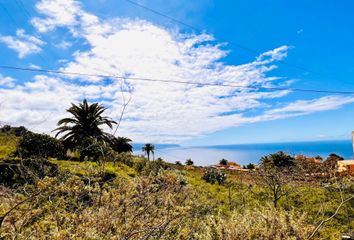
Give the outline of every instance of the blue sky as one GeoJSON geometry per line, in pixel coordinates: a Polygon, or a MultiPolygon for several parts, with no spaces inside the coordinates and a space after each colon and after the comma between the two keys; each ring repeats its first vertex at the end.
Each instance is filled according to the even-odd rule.
{"type": "MultiPolygon", "coordinates": [[[[100,74],[204,83],[228,83],[245,86],[283,87],[348,91],[353,91],[354,57],[354,34],[352,30],[354,3],[347,1],[337,4],[332,1],[220,1],[206,0],[202,1],[140,0],[139,3],[197,27],[201,32],[190,29],[140,8],[124,0],[89,0],[85,1],[33,0],[0,1],[0,65],[100,74]],[[239,45],[253,50],[248,51],[239,47],[239,45]]],[[[332,139],[349,139],[352,129],[354,95],[319,94],[281,91],[247,90],[243,88],[201,87],[111,79],[80,77],[8,70],[0,69],[0,120],[3,124],[24,125],[35,131],[50,132],[60,117],[66,116],[65,109],[72,103],[87,98],[91,101],[100,101],[108,107],[107,113],[115,119],[119,119],[123,103],[130,100],[118,133],[132,138],[138,142],[176,142],[185,145],[203,145],[332,139]]]]}

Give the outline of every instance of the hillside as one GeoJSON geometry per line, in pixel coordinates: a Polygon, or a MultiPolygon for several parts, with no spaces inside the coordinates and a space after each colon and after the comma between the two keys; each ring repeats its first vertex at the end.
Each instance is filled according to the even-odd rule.
{"type": "MultiPolygon", "coordinates": [[[[266,186],[260,183],[256,172],[226,172],[227,182],[221,185],[209,183],[202,179],[206,169],[192,166],[179,166],[163,162],[162,160],[148,161],[144,158],[123,154],[114,159],[107,160],[103,165],[89,161],[82,162],[56,159],[47,160],[58,167],[58,171],[52,176],[41,176],[31,183],[0,188],[0,212],[3,216],[1,227],[1,236],[5,239],[19,238],[44,239],[46,235],[52,239],[203,239],[307,239],[322,220],[330,216],[336,211],[341,192],[336,191],[335,185],[323,185],[319,182],[298,182],[283,186],[287,190],[286,195],[280,199],[277,208],[272,207],[271,195],[266,186]]],[[[353,214],[353,200],[339,208],[338,214],[323,225],[313,239],[338,239],[344,233],[351,233],[354,227],[353,214]]],[[[12,135],[1,135],[2,158],[4,162],[16,148],[16,143],[20,138],[12,135]]],[[[346,196],[354,188],[351,179],[342,193],[346,196]]]]}

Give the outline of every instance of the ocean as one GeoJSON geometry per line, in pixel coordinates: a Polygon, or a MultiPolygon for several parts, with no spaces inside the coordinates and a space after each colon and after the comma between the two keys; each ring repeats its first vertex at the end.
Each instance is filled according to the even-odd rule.
{"type": "MultiPolygon", "coordinates": [[[[307,156],[315,156],[319,155],[325,159],[331,152],[341,156],[345,159],[353,159],[352,141],[348,140],[337,140],[335,141],[298,142],[274,143],[250,144],[220,145],[218,146],[208,146],[186,147],[174,145],[155,145],[155,158],[160,157],[169,162],[179,161],[183,163],[190,158],[194,161],[195,165],[202,166],[212,165],[218,163],[220,159],[224,158],[230,161],[237,162],[238,164],[245,165],[249,163],[257,164],[262,156],[279,151],[283,151],[292,155],[303,154],[307,156]]],[[[134,147],[134,154],[142,154],[140,144],[139,147],[134,147]]]]}

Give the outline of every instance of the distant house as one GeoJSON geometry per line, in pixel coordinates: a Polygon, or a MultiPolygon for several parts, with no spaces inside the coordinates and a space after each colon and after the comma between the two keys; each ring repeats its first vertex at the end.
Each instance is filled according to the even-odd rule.
{"type": "Polygon", "coordinates": [[[354,175],[354,160],[342,160],[337,162],[338,166],[338,172],[343,173],[348,173],[352,175],[354,175]]]}
{"type": "Polygon", "coordinates": [[[243,169],[240,167],[242,166],[234,162],[228,162],[226,165],[222,164],[217,164],[211,167],[218,169],[231,170],[239,170],[243,169]]]}

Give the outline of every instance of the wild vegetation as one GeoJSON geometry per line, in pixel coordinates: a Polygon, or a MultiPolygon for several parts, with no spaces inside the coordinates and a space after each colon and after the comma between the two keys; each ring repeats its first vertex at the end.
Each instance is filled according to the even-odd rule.
{"type": "MultiPolygon", "coordinates": [[[[1,128],[0,139],[0,235],[2,239],[216,239],[339,239],[344,235],[352,236],[354,232],[354,189],[353,178],[348,175],[339,175],[335,173],[335,163],[341,158],[333,153],[322,163],[305,157],[295,158],[283,152],[275,153],[262,158],[258,166],[250,165],[243,171],[228,171],[195,166],[191,159],[186,160],[185,166],[180,162],[173,164],[165,162],[163,159],[149,160],[155,149],[154,144],[147,144],[142,148],[148,158],[133,156],[130,138],[114,136],[103,131],[102,126],[107,125],[110,129],[116,122],[103,115],[106,109],[98,104],[90,104],[85,101],[78,105],[73,105],[67,111],[73,116],[59,121],[58,135],[61,139],[54,139],[47,135],[23,131],[19,134],[16,129],[8,126],[1,128]]],[[[222,164],[227,164],[227,160],[223,159],[222,164]]]]}

